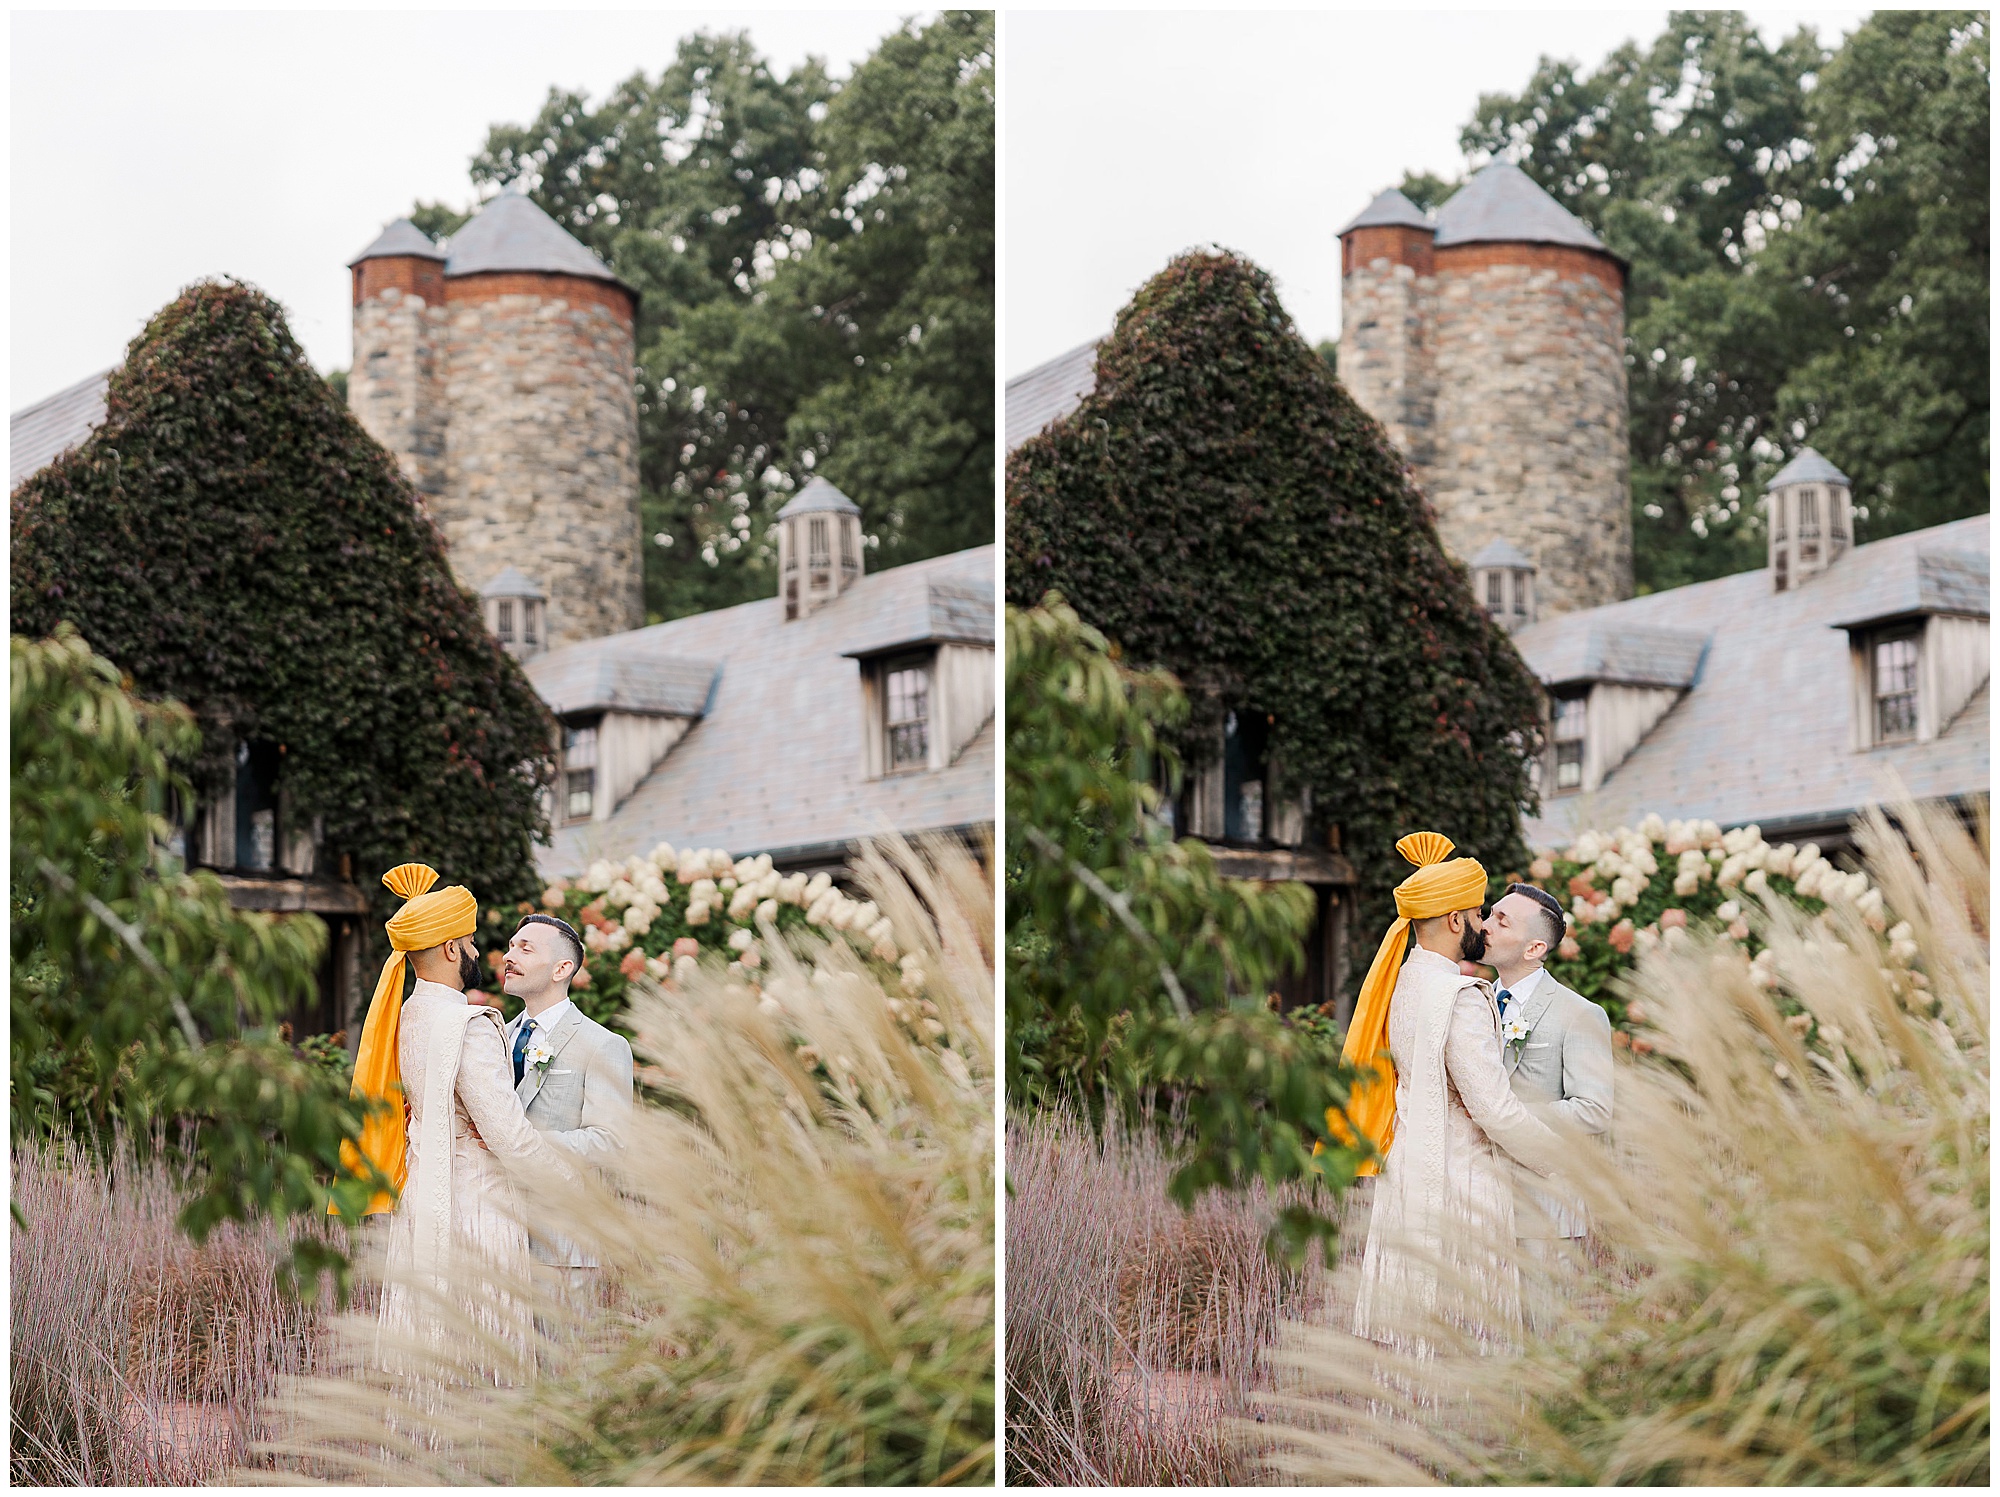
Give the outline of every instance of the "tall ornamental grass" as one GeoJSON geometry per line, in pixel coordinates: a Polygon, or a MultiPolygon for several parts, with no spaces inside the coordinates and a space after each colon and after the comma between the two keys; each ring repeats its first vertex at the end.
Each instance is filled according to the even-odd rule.
{"type": "Polygon", "coordinates": [[[1077,1113],[1056,1107],[1015,1120],[1008,1133],[1007,1469],[1010,1483],[1044,1485],[1227,1485],[1256,1479],[1250,1461],[1231,1434],[1231,1419],[1252,1414],[1252,1393],[1264,1383],[1260,1355],[1276,1339],[1283,1316],[1301,1314],[1316,1290],[1318,1273],[1286,1271],[1263,1248],[1277,1206],[1264,1189],[1205,1193],[1189,1211],[1171,1203],[1167,1186],[1177,1161],[1154,1132],[1108,1125],[1101,1143],[1077,1113]]]}
{"type": "Polygon", "coordinates": [[[1665,942],[1629,979],[1655,1052],[1619,1069],[1613,1148],[1575,1147],[1569,1174],[1594,1220],[1593,1249],[1528,1286],[1539,1314],[1517,1355],[1474,1357],[1443,1326],[1412,1327],[1440,1349],[1424,1361],[1354,1341],[1337,1322],[1291,1326],[1279,1358],[1304,1384],[1265,1397],[1266,1424],[1239,1426],[1239,1437],[1265,1446],[1285,1426],[1266,1476],[1318,1483],[1493,1481],[1583,1484],[1986,1484],[1990,1476],[1989,1239],[1990,1134],[1988,840],[1983,810],[1975,834],[1944,813],[1910,808],[1866,818],[1860,841],[1895,924],[1879,935],[1859,910],[1834,906],[1815,917],[1774,898],[1757,913],[1766,950],[1754,963],[1726,937],[1665,942]]]}
{"type": "Polygon", "coordinates": [[[918,850],[896,842],[865,854],[857,874],[923,971],[907,993],[847,943],[768,930],[761,968],[684,967],[669,983],[635,979],[629,1009],[635,1050],[657,1078],[656,1098],[641,1102],[618,1179],[552,1186],[548,1204],[604,1262],[594,1293],[556,1297],[524,1284],[500,1286],[534,1306],[530,1365],[506,1370],[505,1348],[478,1312],[492,1275],[469,1271],[434,1302],[440,1337],[381,1341],[369,1316],[342,1321],[338,1366],[288,1385],[274,1407],[282,1430],[267,1449],[305,1473],[378,1482],[501,1481],[511,1484],[991,1484],[994,1474],[993,896],[981,865],[956,844],[935,841],[918,850]]]}
{"type": "Polygon", "coordinates": [[[10,1480],[17,1485],[185,1485],[212,1481],[237,1462],[260,1432],[258,1405],[283,1376],[312,1369],[325,1320],[318,1307],[280,1294],[276,1278],[291,1249],[280,1229],[224,1224],[197,1247],[175,1223],[190,1194],[157,1158],[142,1162],[122,1147],[107,1162],[59,1137],[16,1140],[11,1163],[12,1202],[22,1217],[12,1224],[10,1251],[10,1480]]]}

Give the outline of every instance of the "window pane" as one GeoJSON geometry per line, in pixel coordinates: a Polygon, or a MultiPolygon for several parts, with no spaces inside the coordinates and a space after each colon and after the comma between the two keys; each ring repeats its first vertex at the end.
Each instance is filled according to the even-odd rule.
{"type": "Polygon", "coordinates": [[[1874,649],[1874,693],[1876,700],[1876,736],[1880,741],[1914,736],[1917,724],[1917,641],[1906,636],[1877,642],[1874,649]]]}
{"type": "Polygon", "coordinates": [[[506,645],[512,643],[514,638],[514,605],[512,600],[499,600],[496,606],[496,635],[499,641],[506,645]]]}
{"type": "Polygon", "coordinates": [[[1557,746],[1556,773],[1556,782],[1558,790],[1577,788],[1581,785],[1583,754],[1583,744],[1580,740],[1559,742],[1557,746]]]}
{"type": "Polygon", "coordinates": [[[1580,743],[1585,733],[1587,713],[1587,699],[1583,697],[1557,698],[1554,705],[1554,736],[1557,741],[1575,741],[1580,743]]]}
{"type": "Polygon", "coordinates": [[[1497,569],[1488,572],[1486,576],[1486,600],[1489,613],[1497,617],[1504,611],[1504,573],[1497,569]]]}
{"type": "Polygon", "coordinates": [[[538,643],[540,621],[539,617],[541,606],[538,602],[528,601],[523,603],[524,627],[524,643],[531,646],[538,643]]]}
{"type": "Polygon", "coordinates": [[[929,674],[928,667],[914,666],[887,671],[885,681],[885,726],[889,752],[889,769],[920,766],[928,760],[929,674]]]}
{"type": "Polygon", "coordinates": [[[594,769],[571,770],[566,776],[566,819],[572,820],[587,819],[592,815],[594,795],[594,769]]]}

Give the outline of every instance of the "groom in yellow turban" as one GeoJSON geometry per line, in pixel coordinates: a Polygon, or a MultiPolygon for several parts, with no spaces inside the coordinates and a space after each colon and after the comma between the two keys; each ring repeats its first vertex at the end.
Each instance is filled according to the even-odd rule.
{"type": "MultiPolygon", "coordinates": [[[[342,1146],[342,1162],[355,1176],[365,1176],[364,1158],[401,1191],[406,1181],[407,1130],[399,1056],[400,1025],[407,965],[416,978],[467,992],[480,978],[473,938],[479,910],[474,895],[463,885],[434,889],[438,874],[422,864],[403,864],[384,875],[383,883],[407,902],[385,926],[392,949],[371,999],[355,1064],[351,1094],[356,1099],[387,1104],[365,1121],[358,1151],[351,1143],[342,1146]]],[[[367,1216],[391,1210],[395,1199],[387,1192],[377,1192],[366,1209],[367,1216]]]]}
{"type": "Polygon", "coordinates": [[[1396,889],[1397,913],[1363,985],[1342,1058],[1369,1074],[1355,1085],[1345,1111],[1328,1111],[1329,1133],[1345,1144],[1365,1137],[1377,1154],[1360,1172],[1376,1174],[1353,1322],[1355,1334],[1392,1345],[1424,1340],[1426,1315],[1438,1310],[1483,1340],[1505,1338],[1520,1318],[1518,1276],[1507,1258],[1514,1246],[1513,1170],[1517,1163],[1544,1175],[1557,1167],[1562,1141],[1514,1095],[1503,1062],[1496,997],[1486,983],[1460,968],[1486,953],[1481,913],[1487,884],[1485,870],[1472,858],[1451,859],[1451,841],[1428,831],[1404,837],[1397,850],[1418,869],[1396,889]],[[1439,1277],[1444,1262],[1456,1264],[1453,1274],[1439,1277]]]}
{"type": "MultiPolygon", "coordinates": [[[[1389,1016],[1413,923],[1420,947],[1455,960],[1480,961],[1486,948],[1480,914],[1488,882],[1485,868],[1473,858],[1449,858],[1454,843],[1436,832],[1407,835],[1396,844],[1398,852],[1418,869],[1395,889],[1398,914],[1379,947],[1360,992],[1353,1020],[1346,1037],[1341,1059],[1374,1073],[1373,1079],[1355,1084],[1344,1117],[1336,1109],[1327,1112],[1328,1129],[1339,1142],[1352,1142],[1349,1120],[1384,1155],[1394,1136],[1397,1073],[1389,1052],[1389,1016]]],[[[1379,1169],[1379,1158],[1365,1161],[1358,1173],[1371,1176],[1379,1169]]]]}

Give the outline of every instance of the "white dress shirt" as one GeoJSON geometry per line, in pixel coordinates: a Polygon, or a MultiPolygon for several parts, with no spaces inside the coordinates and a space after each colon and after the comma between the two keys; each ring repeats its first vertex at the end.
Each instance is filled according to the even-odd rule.
{"type": "Polygon", "coordinates": [[[1495,991],[1504,988],[1508,993],[1507,1014],[1503,1014],[1503,1019],[1518,1006],[1529,1000],[1546,974],[1546,968],[1539,965],[1523,976],[1513,985],[1499,984],[1495,991]]]}

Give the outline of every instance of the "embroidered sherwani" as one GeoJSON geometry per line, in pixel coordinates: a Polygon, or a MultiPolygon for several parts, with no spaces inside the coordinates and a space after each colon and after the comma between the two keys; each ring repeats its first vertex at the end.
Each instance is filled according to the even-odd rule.
{"type": "Polygon", "coordinates": [[[1519,1273],[1512,1256],[1514,1233],[1513,1158],[1545,1173],[1557,1156],[1558,1139],[1515,1097],[1502,1059],[1497,1008],[1487,984],[1461,974],[1456,962],[1416,946],[1399,972],[1388,1015],[1389,1050],[1397,1072],[1394,1133],[1375,1190],[1354,1317],[1356,1335],[1423,1350],[1422,1321],[1433,1313],[1465,1329],[1483,1344],[1511,1340],[1520,1319],[1519,1273]]]}
{"type": "Polygon", "coordinates": [[[498,1014],[448,987],[420,980],[402,1006],[398,1055],[408,1114],[407,1177],[389,1228],[389,1279],[381,1309],[385,1328],[406,1331],[435,1322],[439,1307],[425,1301],[425,1290],[462,1297],[468,1279],[488,1286],[470,1306],[476,1321],[526,1356],[529,1321],[501,1286],[529,1279],[529,1249],[519,1194],[507,1174],[535,1166],[562,1170],[549,1143],[530,1125],[516,1096],[498,1014]],[[418,1288],[397,1281],[415,1275],[418,1288]]]}

